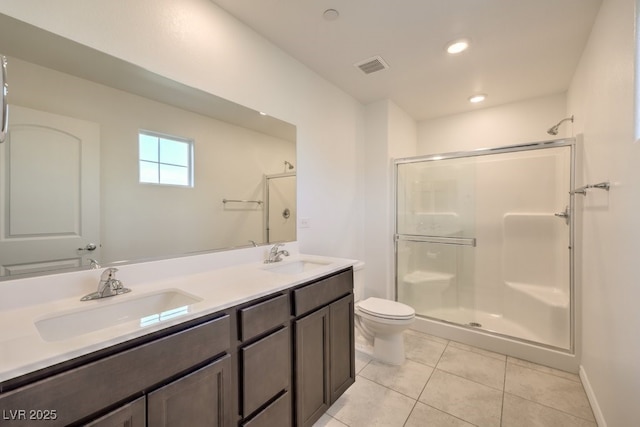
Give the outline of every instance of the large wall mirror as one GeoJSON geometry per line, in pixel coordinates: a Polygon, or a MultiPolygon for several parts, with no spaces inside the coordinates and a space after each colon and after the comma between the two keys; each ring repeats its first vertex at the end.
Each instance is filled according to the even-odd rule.
{"type": "Polygon", "coordinates": [[[0,14],[0,54],[7,56],[9,131],[5,142],[0,145],[0,280],[89,267],[93,259],[104,265],[296,239],[296,126],[149,72],[131,64],[14,19],[0,14]]]}

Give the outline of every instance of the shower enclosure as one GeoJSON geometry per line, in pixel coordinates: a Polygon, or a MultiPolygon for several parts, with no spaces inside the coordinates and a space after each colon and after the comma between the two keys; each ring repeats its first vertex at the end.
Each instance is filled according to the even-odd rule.
{"type": "Polygon", "coordinates": [[[431,319],[568,352],[573,352],[573,254],[573,197],[569,192],[574,186],[575,142],[572,138],[554,141],[459,153],[400,159],[395,162],[396,194],[396,284],[398,301],[414,306],[418,317],[431,319]]]}
{"type": "Polygon", "coordinates": [[[297,223],[296,204],[296,172],[271,175],[265,175],[265,196],[266,200],[265,215],[265,242],[269,243],[293,241],[296,239],[296,227],[297,223]]]}

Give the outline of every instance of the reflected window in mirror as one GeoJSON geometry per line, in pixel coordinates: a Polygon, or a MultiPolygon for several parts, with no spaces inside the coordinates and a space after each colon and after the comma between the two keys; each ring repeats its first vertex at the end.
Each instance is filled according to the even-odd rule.
{"type": "Polygon", "coordinates": [[[193,140],[186,138],[166,135],[150,131],[139,131],[139,177],[140,183],[193,187],[193,140]]]}

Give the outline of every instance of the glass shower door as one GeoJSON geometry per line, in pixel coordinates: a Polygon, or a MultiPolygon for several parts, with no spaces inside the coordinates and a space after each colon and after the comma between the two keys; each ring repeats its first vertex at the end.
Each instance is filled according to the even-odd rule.
{"type": "Polygon", "coordinates": [[[424,161],[399,164],[397,168],[397,232],[396,236],[398,300],[413,306],[417,314],[464,324],[471,316],[461,307],[471,307],[472,301],[465,302],[465,289],[473,289],[475,256],[475,214],[476,204],[475,183],[476,167],[474,158],[455,158],[447,161],[424,161]]]}
{"type": "Polygon", "coordinates": [[[571,183],[573,144],[548,147],[536,145],[534,149],[515,147],[499,151],[473,152],[443,158],[436,156],[396,161],[396,283],[398,300],[414,307],[418,316],[427,317],[565,349],[570,349],[571,235],[571,202],[569,192],[571,183]]]}

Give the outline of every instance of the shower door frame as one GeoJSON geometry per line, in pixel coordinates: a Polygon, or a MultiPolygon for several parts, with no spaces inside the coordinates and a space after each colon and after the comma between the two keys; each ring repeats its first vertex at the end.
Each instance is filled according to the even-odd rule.
{"type": "MultiPolygon", "coordinates": [[[[270,220],[271,222],[270,213],[271,201],[269,184],[271,179],[288,178],[293,177],[297,179],[297,172],[284,172],[286,173],[270,174],[264,174],[264,192],[265,204],[263,218],[264,227],[263,228],[263,239],[266,244],[277,243],[269,241],[271,240],[270,233],[271,227],[270,220]]],[[[294,197],[297,198],[297,192],[294,192],[294,197]]],[[[297,203],[294,201],[294,207],[297,203]]],[[[296,183],[296,189],[297,187],[297,181],[296,183]]],[[[296,230],[295,229],[297,235],[297,228],[296,230]]],[[[294,238],[295,241],[295,235],[294,238]]]]}
{"type": "MultiPolygon", "coordinates": [[[[458,152],[453,152],[394,159],[394,173],[393,197],[395,206],[393,210],[394,232],[393,240],[394,246],[394,265],[395,299],[398,299],[398,242],[400,238],[398,231],[398,166],[405,164],[484,156],[525,151],[541,150],[551,148],[570,147],[570,156],[569,189],[576,189],[576,175],[577,149],[576,138],[563,138],[553,140],[536,142],[492,148],[487,148],[458,152]]],[[[475,327],[446,320],[418,314],[416,316],[466,329],[541,347],[573,355],[575,354],[575,315],[576,311],[575,304],[575,240],[575,194],[570,191],[569,196],[569,294],[569,321],[570,342],[568,349],[522,338],[486,329],[479,329],[475,327]]],[[[453,241],[451,244],[461,244],[453,241]]]]}

